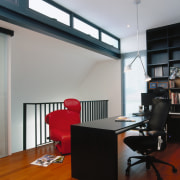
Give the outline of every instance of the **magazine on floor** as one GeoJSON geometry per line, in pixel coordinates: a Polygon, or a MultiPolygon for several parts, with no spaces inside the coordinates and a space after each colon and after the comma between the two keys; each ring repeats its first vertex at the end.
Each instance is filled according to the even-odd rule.
{"type": "Polygon", "coordinates": [[[52,163],[62,163],[64,158],[64,156],[60,156],[50,155],[47,154],[37,159],[30,164],[37,165],[41,166],[46,167],[52,163]]]}

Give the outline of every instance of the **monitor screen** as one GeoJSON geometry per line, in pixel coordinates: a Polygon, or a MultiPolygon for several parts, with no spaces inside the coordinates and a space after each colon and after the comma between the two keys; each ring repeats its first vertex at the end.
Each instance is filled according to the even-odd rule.
{"type": "Polygon", "coordinates": [[[154,95],[150,93],[141,93],[141,105],[147,106],[152,105],[152,101],[154,97],[154,95]]]}

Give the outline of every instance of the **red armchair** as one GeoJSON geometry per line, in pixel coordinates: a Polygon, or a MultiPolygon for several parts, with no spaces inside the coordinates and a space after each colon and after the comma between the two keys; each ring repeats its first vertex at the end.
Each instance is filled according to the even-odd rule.
{"type": "Polygon", "coordinates": [[[50,139],[54,141],[55,141],[57,149],[63,154],[67,154],[71,153],[71,124],[76,124],[80,123],[80,115],[81,107],[80,102],[76,99],[67,99],[65,100],[64,101],[64,107],[68,108],[67,109],[61,110],[57,110],[50,113],[45,117],[45,122],[49,124],[50,139]]]}

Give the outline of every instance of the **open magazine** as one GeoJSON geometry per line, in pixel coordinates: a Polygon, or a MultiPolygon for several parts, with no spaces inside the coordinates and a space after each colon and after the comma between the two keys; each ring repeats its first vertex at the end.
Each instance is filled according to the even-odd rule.
{"type": "Polygon", "coordinates": [[[52,163],[62,163],[64,158],[64,156],[59,156],[49,155],[47,154],[37,159],[30,164],[37,165],[41,166],[46,167],[52,163]]]}

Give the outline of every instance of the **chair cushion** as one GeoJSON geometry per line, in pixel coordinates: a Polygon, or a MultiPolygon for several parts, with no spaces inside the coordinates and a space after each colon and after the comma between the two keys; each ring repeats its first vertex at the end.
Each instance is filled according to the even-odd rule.
{"type": "Polygon", "coordinates": [[[157,151],[157,147],[158,141],[157,137],[145,136],[129,136],[124,139],[124,143],[128,145],[133,151],[136,151],[144,155],[145,154],[149,154],[154,151],[157,151]]]}

